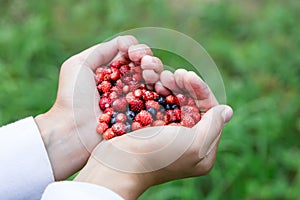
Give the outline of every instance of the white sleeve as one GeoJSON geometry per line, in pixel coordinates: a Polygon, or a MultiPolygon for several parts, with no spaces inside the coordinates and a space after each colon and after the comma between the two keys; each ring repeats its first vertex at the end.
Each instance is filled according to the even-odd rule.
{"type": "Polygon", "coordinates": [[[104,187],[88,183],[71,181],[63,181],[61,182],[56,182],[49,185],[46,189],[42,197],[42,200],[64,200],[68,199],[77,200],[97,200],[101,199],[106,200],[122,200],[124,199],[112,191],[104,187]]]}
{"type": "Polygon", "coordinates": [[[0,199],[4,199],[8,200],[12,199],[16,200],[21,199],[40,199],[44,190],[48,184],[54,181],[53,173],[49,159],[37,126],[33,118],[29,116],[29,118],[24,119],[0,128],[0,199]]]}

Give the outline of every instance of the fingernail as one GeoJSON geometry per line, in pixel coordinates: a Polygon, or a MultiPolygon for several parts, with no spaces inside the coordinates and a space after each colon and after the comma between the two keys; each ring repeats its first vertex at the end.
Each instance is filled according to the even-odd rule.
{"type": "Polygon", "coordinates": [[[233,114],[233,110],[230,108],[232,107],[226,106],[222,112],[221,114],[223,118],[224,122],[225,123],[226,123],[231,119],[233,114]]]}

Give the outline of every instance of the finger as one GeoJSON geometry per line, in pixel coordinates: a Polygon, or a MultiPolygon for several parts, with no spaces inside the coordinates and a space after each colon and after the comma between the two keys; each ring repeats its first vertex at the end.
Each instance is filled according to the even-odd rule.
{"type": "Polygon", "coordinates": [[[163,96],[167,96],[171,94],[171,93],[165,86],[164,88],[163,84],[159,81],[155,83],[155,91],[159,94],[163,96]]]}
{"type": "Polygon", "coordinates": [[[184,88],[184,77],[186,77],[187,71],[184,69],[178,69],[174,72],[174,76],[176,83],[178,86],[179,87],[182,89],[184,88]]]}
{"type": "Polygon", "coordinates": [[[108,63],[116,56],[119,51],[123,51],[126,52],[131,45],[137,44],[137,40],[132,36],[119,36],[107,42],[102,43],[85,50],[82,52],[69,58],[64,64],[64,65],[71,66],[78,65],[82,65],[86,66],[94,71],[98,66],[104,65],[108,63]]]}
{"type": "Polygon", "coordinates": [[[160,74],[160,78],[161,82],[163,85],[165,87],[172,91],[174,93],[180,93],[181,91],[179,87],[177,85],[175,80],[174,75],[173,73],[167,70],[165,70],[160,74]]]}
{"type": "Polygon", "coordinates": [[[151,50],[147,45],[143,44],[135,44],[137,45],[133,45],[129,47],[128,52],[130,60],[134,61],[135,62],[141,61],[142,58],[147,55],[151,55],[152,56],[153,54],[151,50]]]}
{"type": "Polygon", "coordinates": [[[199,154],[200,158],[204,157],[211,148],[211,146],[215,145],[217,140],[220,135],[223,128],[225,124],[226,123],[232,118],[233,114],[232,108],[226,105],[219,105],[212,108],[207,112],[205,113],[203,117],[193,128],[195,132],[197,135],[195,143],[195,147],[200,149],[199,150],[199,154]]]}
{"type": "Polygon", "coordinates": [[[161,73],[163,70],[163,65],[160,59],[159,58],[147,55],[145,55],[141,60],[141,68],[145,70],[153,70],[158,73],[161,73]]]}
{"type": "Polygon", "coordinates": [[[154,70],[150,70],[146,69],[148,70],[143,70],[142,75],[143,73],[143,77],[147,85],[148,84],[152,84],[156,83],[159,79],[159,73],[158,75],[155,71],[154,73],[154,70]]]}

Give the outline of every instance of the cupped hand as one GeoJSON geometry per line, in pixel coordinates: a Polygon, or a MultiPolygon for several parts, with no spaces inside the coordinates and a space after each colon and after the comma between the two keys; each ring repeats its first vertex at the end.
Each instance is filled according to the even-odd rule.
{"type": "Polygon", "coordinates": [[[59,86],[56,101],[52,108],[44,114],[38,115],[35,119],[38,126],[48,154],[56,180],[61,180],[66,178],[73,174],[83,167],[96,145],[102,140],[102,137],[96,133],[96,127],[98,122],[98,118],[101,113],[98,104],[100,98],[96,88],[95,78],[95,70],[100,66],[104,66],[115,60],[124,60],[127,56],[132,60],[141,62],[141,67],[145,66],[147,69],[144,74],[145,80],[155,77],[159,78],[159,74],[162,70],[162,65],[157,58],[153,57],[151,50],[147,45],[139,44],[133,36],[119,36],[107,42],[96,45],[73,56],[63,63],[60,73],[59,80],[59,86]]]}
{"type": "Polygon", "coordinates": [[[180,68],[174,74],[168,71],[163,71],[160,76],[160,80],[155,86],[156,91],[162,94],[175,93],[187,93],[194,98],[203,115],[201,120],[192,128],[188,128],[180,126],[174,126],[152,127],[140,129],[131,133],[103,142],[97,146],[87,164],[76,178],[77,181],[84,181],[101,185],[109,188],[118,193],[126,199],[135,199],[151,186],[176,179],[203,175],[209,172],[214,164],[217,148],[223,127],[231,119],[233,112],[229,106],[223,105],[219,105],[216,99],[206,83],[193,72],[189,72],[180,68]]]}

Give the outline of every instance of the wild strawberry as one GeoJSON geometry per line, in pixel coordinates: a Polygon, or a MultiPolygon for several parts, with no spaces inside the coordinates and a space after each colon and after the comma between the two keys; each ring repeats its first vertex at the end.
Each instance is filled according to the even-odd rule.
{"type": "Polygon", "coordinates": [[[120,72],[123,76],[128,73],[130,68],[129,67],[128,65],[122,65],[119,70],[120,72]]]}
{"type": "Polygon", "coordinates": [[[129,92],[129,86],[128,85],[124,85],[123,90],[124,95],[125,94],[129,92]]]}
{"type": "Polygon", "coordinates": [[[98,134],[103,134],[108,128],[108,124],[103,122],[101,124],[100,122],[97,126],[96,131],[98,134]]]}
{"type": "Polygon", "coordinates": [[[112,68],[117,68],[118,69],[124,64],[120,61],[115,61],[111,63],[110,66],[112,68]]]}
{"type": "Polygon", "coordinates": [[[134,99],[136,100],[131,101],[129,104],[131,110],[137,113],[144,109],[145,108],[144,103],[143,101],[139,99],[134,99]]]}
{"type": "Polygon", "coordinates": [[[131,126],[132,131],[138,130],[138,129],[142,128],[142,125],[138,122],[133,122],[131,126]]]}
{"type": "Polygon", "coordinates": [[[169,104],[177,104],[178,106],[178,100],[176,96],[172,95],[168,95],[166,98],[166,102],[169,104]]]}
{"type": "Polygon", "coordinates": [[[109,114],[105,113],[103,114],[99,117],[99,121],[100,123],[103,122],[108,124],[110,122],[111,116],[109,114]]]}
{"type": "Polygon", "coordinates": [[[125,123],[127,120],[126,115],[123,113],[118,113],[116,117],[116,122],[118,122],[125,123]]]}
{"type": "Polygon", "coordinates": [[[142,82],[139,86],[139,90],[140,89],[143,91],[141,92],[145,92],[142,90],[146,88],[146,85],[143,83],[142,82]]]}
{"type": "Polygon", "coordinates": [[[185,115],[182,117],[181,124],[183,126],[192,128],[190,127],[192,127],[196,124],[194,120],[191,116],[187,115],[185,115]]]}
{"type": "Polygon", "coordinates": [[[148,100],[150,101],[146,101],[145,105],[146,107],[146,109],[153,108],[157,111],[160,110],[160,107],[159,103],[153,100],[148,100]]]}
{"type": "Polygon", "coordinates": [[[174,113],[176,117],[176,121],[180,121],[181,119],[181,110],[177,108],[173,110],[174,113]]]}
{"type": "Polygon", "coordinates": [[[120,112],[125,112],[127,107],[126,103],[126,99],[124,98],[119,99],[115,100],[112,104],[112,107],[115,111],[120,112]]]}
{"type": "Polygon", "coordinates": [[[188,100],[187,96],[182,94],[177,94],[176,96],[178,100],[180,106],[183,106],[187,104],[188,100]]]}
{"type": "Polygon", "coordinates": [[[123,123],[118,122],[114,124],[113,124],[111,129],[112,129],[113,132],[118,136],[122,135],[126,133],[126,125],[123,123]]]}
{"type": "Polygon", "coordinates": [[[108,116],[112,116],[114,112],[114,111],[110,106],[108,109],[107,107],[104,111],[104,113],[110,115],[108,116]]]}
{"type": "Polygon", "coordinates": [[[143,94],[141,89],[136,89],[133,93],[136,98],[141,98],[143,94]]]}
{"type": "Polygon", "coordinates": [[[109,91],[111,87],[111,83],[108,81],[103,81],[100,85],[101,91],[105,93],[105,92],[109,92],[109,91]]]}
{"type": "Polygon", "coordinates": [[[115,135],[111,128],[108,128],[102,135],[102,137],[106,140],[113,139],[111,138],[115,137],[115,135]]]}
{"type": "Polygon", "coordinates": [[[152,123],[153,120],[151,114],[145,110],[142,110],[141,112],[137,114],[134,120],[137,122],[139,122],[141,125],[146,126],[152,123]]]}
{"type": "Polygon", "coordinates": [[[125,99],[126,97],[126,101],[130,104],[133,100],[136,100],[136,97],[135,97],[133,92],[129,92],[128,94],[127,92],[125,99]]]}
{"type": "Polygon", "coordinates": [[[143,99],[146,101],[150,100],[154,100],[154,95],[152,91],[146,90],[148,91],[145,91],[143,95],[143,99]]]}
{"type": "Polygon", "coordinates": [[[156,92],[153,92],[154,100],[158,100],[159,96],[156,92]]]}
{"type": "Polygon", "coordinates": [[[140,83],[136,81],[131,81],[128,83],[129,89],[129,91],[134,91],[138,89],[140,85],[140,83]]]}
{"type": "Polygon", "coordinates": [[[99,106],[101,110],[105,110],[106,108],[110,107],[111,103],[111,100],[109,98],[105,97],[101,98],[100,97],[99,106]]]}
{"type": "Polygon", "coordinates": [[[116,100],[117,98],[118,100],[118,94],[115,92],[111,92],[109,96],[109,98],[110,98],[112,102],[116,100]]]}
{"type": "Polygon", "coordinates": [[[120,71],[118,69],[114,68],[112,68],[112,73],[110,75],[110,79],[113,81],[115,81],[119,79],[120,77],[120,71]]]}
{"type": "Polygon", "coordinates": [[[175,112],[172,110],[167,110],[166,113],[165,119],[165,123],[168,124],[174,122],[178,121],[177,120],[177,118],[175,112]]]}
{"type": "Polygon", "coordinates": [[[153,120],[152,126],[164,126],[165,124],[166,123],[162,120],[155,120],[154,122],[153,120]]]}
{"type": "Polygon", "coordinates": [[[110,75],[112,72],[110,68],[106,68],[102,71],[103,75],[103,80],[106,81],[110,81],[110,75]]]}
{"type": "Polygon", "coordinates": [[[97,74],[94,76],[95,78],[96,85],[99,85],[103,80],[103,76],[101,74],[97,74]]]}
{"type": "Polygon", "coordinates": [[[112,92],[116,92],[119,97],[122,93],[123,92],[122,89],[116,86],[112,86],[114,87],[111,87],[110,91],[112,92]]]}
{"type": "Polygon", "coordinates": [[[159,112],[156,113],[156,119],[159,120],[164,120],[164,114],[163,113],[159,111],[159,112]]]}

